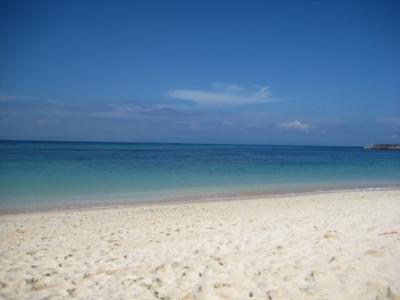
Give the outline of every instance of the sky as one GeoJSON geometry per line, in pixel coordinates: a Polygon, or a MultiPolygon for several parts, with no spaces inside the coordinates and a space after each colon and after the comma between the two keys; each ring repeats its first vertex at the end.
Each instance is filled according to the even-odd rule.
{"type": "Polygon", "coordinates": [[[0,0],[0,139],[149,142],[321,145],[363,145],[373,143],[400,143],[400,1],[151,1],[39,1],[0,0]]]}

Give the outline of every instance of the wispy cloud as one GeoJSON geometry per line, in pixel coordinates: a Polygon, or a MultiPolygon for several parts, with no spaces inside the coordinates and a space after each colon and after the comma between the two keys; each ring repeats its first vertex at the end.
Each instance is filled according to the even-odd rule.
{"type": "Polygon", "coordinates": [[[102,108],[101,110],[93,111],[86,113],[90,117],[102,118],[113,119],[132,119],[137,118],[143,116],[148,116],[155,115],[159,117],[173,113],[176,109],[172,106],[155,104],[144,105],[138,104],[114,104],[102,108]]]}
{"type": "Polygon", "coordinates": [[[229,84],[217,82],[218,83],[213,83],[212,86],[215,89],[224,92],[236,93],[244,91],[245,89],[241,86],[234,84],[229,84]]]}
{"type": "Polygon", "coordinates": [[[270,94],[269,87],[265,86],[259,87],[255,89],[247,89],[239,85],[219,83],[214,83],[211,89],[207,90],[185,89],[178,89],[167,91],[167,96],[178,99],[195,101],[197,104],[208,105],[237,105],[277,101],[270,98],[270,94]]]}
{"type": "Polygon", "coordinates": [[[311,125],[304,122],[299,121],[297,120],[293,120],[295,121],[287,122],[286,122],[278,124],[278,126],[282,128],[291,130],[304,131],[306,132],[310,130],[311,129],[311,125]]]}
{"type": "Polygon", "coordinates": [[[0,95],[0,101],[4,101],[19,100],[30,100],[37,99],[36,97],[28,96],[23,96],[7,95],[0,95]]]}
{"type": "Polygon", "coordinates": [[[378,121],[392,125],[399,126],[400,124],[400,116],[388,116],[390,117],[385,117],[378,119],[378,121]]]}

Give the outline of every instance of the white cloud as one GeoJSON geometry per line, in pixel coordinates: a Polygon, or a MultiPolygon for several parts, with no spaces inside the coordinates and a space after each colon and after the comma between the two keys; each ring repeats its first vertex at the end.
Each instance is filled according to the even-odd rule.
{"type": "Polygon", "coordinates": [[[311,129],[311,125],[297,120],[295,120],[291,122],[281,123],[278,126],[285,129],[293,130],[304,131],[306,132],[310,130],[311,129]]]}
{"type": "Polygon", "coordinates": [[[214,83],[211,90],[204,90],[182,89],[171,90],[167,92],[168,96],[173,98],[193,101],[198,104],[215,105],[237,105],[253,103],[271,102],[273,100],[269,98],[270,94],[269,87],[265,86],[251,91],[240,86],[231,84],[214,83]]]}

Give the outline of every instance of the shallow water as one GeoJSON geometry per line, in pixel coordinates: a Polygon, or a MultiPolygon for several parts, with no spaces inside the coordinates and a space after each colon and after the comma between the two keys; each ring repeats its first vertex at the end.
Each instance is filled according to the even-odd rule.
{"type": "Polygon", "coordinates": [[[372,151],[357,147],[271,146],[255,145],[213,145],[113,143],[49,142],[14,142],[2,141],[0,145],[0,211],[51,206],[85,206],[118,203],[133,203],[168,199],[197,198],[211,198],[223,195],[286,193],[324,189],[391,186],[400,184],[400,151],[372,151]]]}

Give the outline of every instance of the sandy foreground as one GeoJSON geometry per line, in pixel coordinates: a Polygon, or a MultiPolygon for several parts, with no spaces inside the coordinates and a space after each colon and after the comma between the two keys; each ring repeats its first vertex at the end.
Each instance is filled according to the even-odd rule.
{"type": "Polygon", "coordinates": [[[260,199],[134,207],[39,213],[0,216],[0,299],[259,299],[400,299],[400,190],[382,191],[354,191],[260,199]]]}

